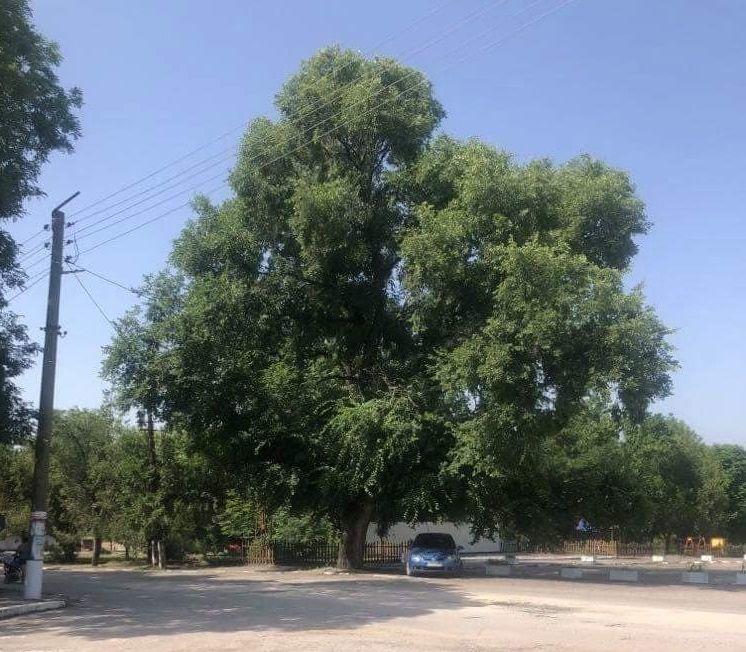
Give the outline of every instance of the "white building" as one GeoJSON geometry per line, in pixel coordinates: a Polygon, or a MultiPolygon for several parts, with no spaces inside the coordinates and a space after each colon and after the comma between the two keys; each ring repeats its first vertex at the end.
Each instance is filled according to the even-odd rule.
{"type": "MultiPolygon", "coordinates": [[[[469,524],[458,524],[450,522],[437,523],[431,522],[424,522],[411,526],[406,523],[396,523],[390,527],[384,541],[395,543],[407,543],[420,533],[439,532],[452,534],[457,546],[463,546],[463,553],[492,553],[501,551],[501,542],[499,538],[493,539],[481,539],[472,544],[472,537],[469,524]]],[[[382,540],[377,534],[377,524],[371,523],[368,529],[366,541],[371,544],[382,540]]]]}

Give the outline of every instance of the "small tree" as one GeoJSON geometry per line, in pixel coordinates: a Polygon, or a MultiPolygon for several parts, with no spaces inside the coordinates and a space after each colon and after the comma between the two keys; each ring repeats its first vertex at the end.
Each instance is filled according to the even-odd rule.
{"type": "Polygon", "coordinates": [[[73,409],[55,414],[55,436],[53,440],[50,475],[52,515],[51,529],[60,537],[75,542],[86,536],[91,536],[93,540],[92,565],[98,565],[103,538],[111,534],[110,526],[117,508],[116,494],[111,490],[116,482],[114,456],[114,445],[118,426],[110,414],[102,410],[97,411],[73,409]]]}
{"type": "Polygon", "coordinates": [[[147,277],[140,292],[145,298],[144,306],[137,306],[116,322],[116,333],[111,344],[104,348],[104,358],[102,375],[112,383],[114,402],[122,410],[137,410],[139,425],[147,431],[147,451],[148,489],[152,502],[152,530],[149,535],[150,562],[154,565],[165,567],[165,551],[163,546],[164,530],[164,520],[157,514],[163,514],[163,509],[157,503],[161,480],[158,460],[155,422],[160,418],[163,405],[162,376],[162,349],[169,338],[168,327],[169,321],[179,307],[182,284],[181,277],[164,273],[147,277]]]}

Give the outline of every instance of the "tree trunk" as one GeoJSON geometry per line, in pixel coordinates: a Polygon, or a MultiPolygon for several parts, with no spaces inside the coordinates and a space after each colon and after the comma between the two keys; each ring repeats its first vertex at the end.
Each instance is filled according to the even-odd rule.
{"type": "MultiPolygon", "coordinates": [[[[146,411],[147,444],[148,460],[148,490],[155,499],[160,487],[160,481],[157,456],[153,413],[149,407],[146,411]]],[[[150,543],[150,563],[153,567],[157,566],[162,568],[161,554],[162,552],[162,543],[158,526],[155,531],[159,533],[157,537],[152,537],[150,543]]]]}
{"type": "Polygon", "coordinates": [[[93,542],[92,555],[91,562],[93,566],[97,566],[99,563],[102,546],[102,537],[94,537],[93,542]]]}
{"type": "Polygon", "coordinates": [[[345,527],[339,545],[337,563],[337,569],[361,569],[363,564],[363,555],[367,532],[373,509],[373,502],[367,498],[349,506],[345,520],[345,527]]]}
{"type": "Polygon", "coordinates": [[[129,546],[125,545],[124,548],[124,553],[125,553],[124,557],[125,561],[129,561],[130,559],[130,550],[129,546]]]}
{"type": "Polygon", "coordinates": [[[158,567],[162,570],[165,569],[166,565],[165,547],[162,539],[158,539],[157,544],[158,567]]]}

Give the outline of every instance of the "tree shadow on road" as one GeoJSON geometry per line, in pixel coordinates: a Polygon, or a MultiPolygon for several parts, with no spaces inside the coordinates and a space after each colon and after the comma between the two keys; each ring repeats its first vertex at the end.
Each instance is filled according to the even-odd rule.
{"type": "Polygon", "coordinates": [[[199,633],[259,632],[263,631],[294,632],[334,629],[352,629],[397,618],[412,618],[445,609],[458,609],[482,604],[443,582],[413,581],[409,578],[379,577],[362,575],[330,578],[306,574],[297,580],[250,573],[244,578],[238,572],[227,575],[206,573],[184,574],[151,574],[134,571],[119,570],[102,572],[78,573],[55,572],[48,583],[50,590],[63,591],[70,597],[70,606],[64,610],[5,621],[0,631],[0,649],[4,637],[47,633],[94,640],[199,633]]]}

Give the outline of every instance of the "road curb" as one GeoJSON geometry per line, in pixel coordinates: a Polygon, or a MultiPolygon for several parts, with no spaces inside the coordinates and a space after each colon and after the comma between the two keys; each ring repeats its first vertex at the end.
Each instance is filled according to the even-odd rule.
{"type": "Polygon", "coordinates": [[[35,601],[0,607],[0,620],[25,614],[41,612],[63,608],[67,605],[64,600],[56,599],[50,600],[35,601]]]}

